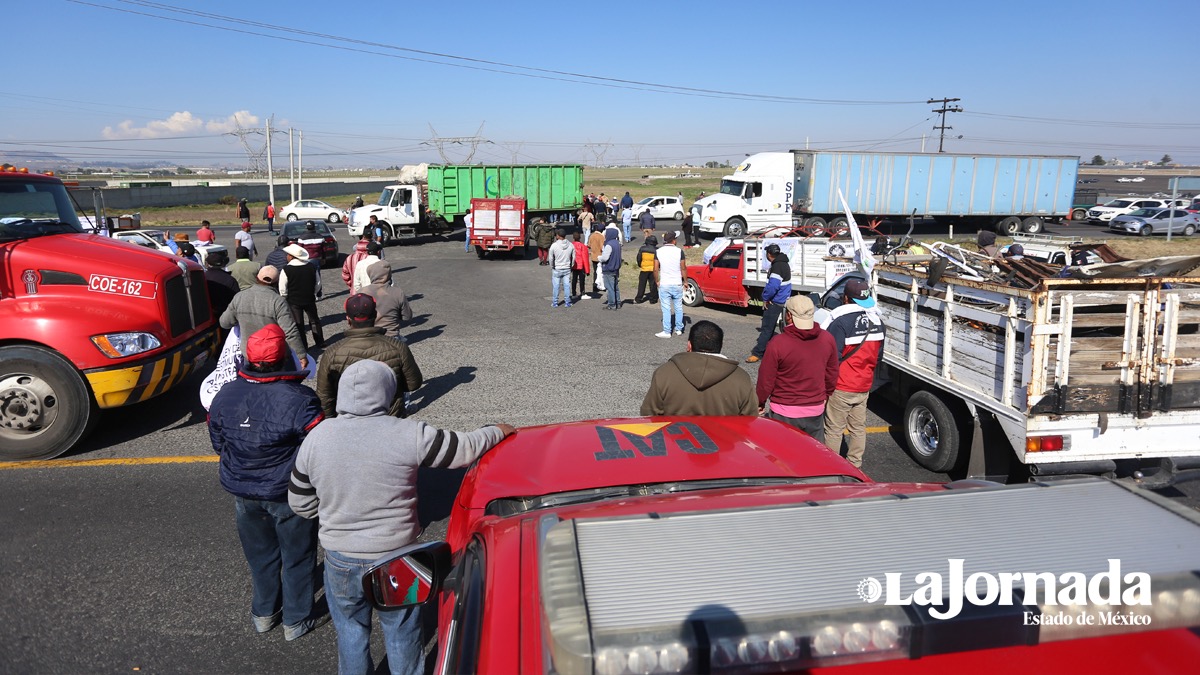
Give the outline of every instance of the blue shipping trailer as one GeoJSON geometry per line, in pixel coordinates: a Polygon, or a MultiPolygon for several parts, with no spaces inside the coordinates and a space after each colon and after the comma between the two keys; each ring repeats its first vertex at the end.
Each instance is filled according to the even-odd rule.
{"type": "Polygon", "coordinates": [[[965,154],[920,154],[811,151],[795,150],[794,211],[811,219],[838,220],[844,211],[837,194],[839,187],[854,214],[879,218],[903,218],[912,213],[940,221],[957,222],[969,227],[992,227],[1004,234],[1041,232],[1045,220],[1065,218],[1071,212],[1080,158],[1072,156],[1008,156],[965,154]]]}

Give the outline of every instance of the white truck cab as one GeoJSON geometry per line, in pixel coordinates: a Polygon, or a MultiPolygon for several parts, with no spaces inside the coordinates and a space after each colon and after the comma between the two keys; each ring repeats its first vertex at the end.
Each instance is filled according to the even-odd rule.
{"type": "Polygon", "coordinates": [[[378,201],[352,210],[348,226],[348,233],[352,236],[361,236],[370,219],[373,214],[385,229],[383,233],[387,240],[404,236],[411,236],[415,228],[420,222],[424,206],[421,189],[416,185],[397,184],[386,186],[382,191],[378,201]]]}
{"type": "Polygon", "coordinates": [[[729,175],[722,178],[720,191],[698,201],[698,214],[694,219],[701,232],[719,234],[732,238],[742,237],[749,233],[758,233],[778,227],[791,227],[792,221],[794,158],[792,152],[765,152],[751,155],[729,175]]]}

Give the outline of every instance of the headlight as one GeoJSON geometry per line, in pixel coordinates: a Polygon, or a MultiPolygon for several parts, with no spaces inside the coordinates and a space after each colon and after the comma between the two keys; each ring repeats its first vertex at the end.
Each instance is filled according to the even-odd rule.
{"type": "Polygon", "coordinates": [[[117,333],[95,336],[91,338],[96,347],[110,358],[123,358],[159,348],[162,344],[154,335],[142,332],[129,332],[127,333],[117,333]]]}

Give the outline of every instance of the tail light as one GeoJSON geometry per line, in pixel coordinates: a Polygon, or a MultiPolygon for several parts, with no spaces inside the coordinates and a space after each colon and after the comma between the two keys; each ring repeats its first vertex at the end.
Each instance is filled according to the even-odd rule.
{"type": "Polygon", "coordinates": [[[1055,436],[1031,436],[1026,439],[1026,452],[1043,452],[1060,451],[1070,448],[1066,438],[1060,435],[1055,436]]]}

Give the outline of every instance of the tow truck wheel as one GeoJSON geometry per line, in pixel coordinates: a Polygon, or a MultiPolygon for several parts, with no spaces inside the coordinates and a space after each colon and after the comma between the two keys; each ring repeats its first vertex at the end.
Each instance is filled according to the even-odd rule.
{"type": "Polygon", "coordinates": [[[689,278],[685,284],[682,295],[682,303],[689,307],[696,307],[702,305],[704,300],[703,292],[695,281],[689,278]]]}
{"type": "Polygon", "coordinates": [[[928,470],[941,473],[950,471],[958,462],[960,439],[958,426],[951,410],[941,398],[928,391],[918,391],[909,398],[904,415],[904,434],[910,454],[917,463],[928,470]]]}
{"type": "Polygon", "coordinates": [[[731,238],[740,238],[745,236],[746,232],[746,221],[739,217],[735,217],[727,221],[724,230],[724,236],[731,238]]]}
{"type": "Polygon", "coordinates": [[[92,428],[98,413],[83,378],[71,364],[53,352],[33,346],[0,346],[0,460],[47,459],[58,456],[69,449],[92,428]]]}
{"type": "Polygon", "coordinates": [[[298,215],[294,213],[291,213],[287,215],[286,220],[293,222],[298,220],[298,215]]]}
{"type": "Polygon", "coordinates": [[[995,231],[999,234],[1006,236],[1011,236],[1020,232],[1022,224],[1021,218],[1011,216],[1002,219],[995,225],[995,231]]]}

